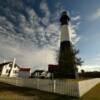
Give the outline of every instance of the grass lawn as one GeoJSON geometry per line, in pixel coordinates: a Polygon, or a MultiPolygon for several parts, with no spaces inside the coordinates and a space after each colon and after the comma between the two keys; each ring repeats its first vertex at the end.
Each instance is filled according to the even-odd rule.
{"type": "Polygon", "coordinates": [[[60,95],[46,92],[41,91],[34,89],[26,88],[18,87],[11,85],[10,85],[3,83],[0,82],[0,100],[77,100],[77,99],[72,97],[60,95]]]}
{"type": "Polygon", "coordinates": [[[98,84],[87,93],[79,100],[100,100],[100,83],[98,84]]]}

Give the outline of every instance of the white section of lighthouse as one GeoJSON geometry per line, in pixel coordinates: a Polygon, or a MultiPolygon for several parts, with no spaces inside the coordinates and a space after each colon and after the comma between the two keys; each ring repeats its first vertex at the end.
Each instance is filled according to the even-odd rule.
{"type": "Polygon", "coordinates": [[[70,41],[71,40],[70,37],[68,25],[62,25],[61,28],[61,42],[66,41],[70,41]]]}

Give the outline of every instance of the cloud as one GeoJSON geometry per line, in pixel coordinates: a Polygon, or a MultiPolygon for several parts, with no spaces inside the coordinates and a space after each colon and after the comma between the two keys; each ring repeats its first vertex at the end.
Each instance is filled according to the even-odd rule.
{"type": "Polygon", "coordinates": [[[96,9],[96,10],[90,17],[89,15],[89,20],[95,20],[100,18],[100,8],[96,9]]]}
{"type": "Polygon", "coordinates": [[[40,2],[40,9],[44,12],[46,16],[49,16],[50,14],[50,12],[46,1],[45,0],[42,0],[41,4],[40,2]]]}
{"type": "Polygon", "coordinates": [[[79,29],[80,21],[81,18],[80,15],[75,16],[71,17],[71,21],[75,23],[74,24],[72,23],[69,24],[69,30],[71,38],[72,43],[75,44],[81,39],[81,38],[82,37],[77,35],[77,30],[79,29]]]}
{"type": "MultiPolygon", "coordinates": [[[[83,61],[85,61],[81,67],[79,65],[78,67],[80,72],[83,68],[85,71],[100,71],[100,65],[99,67],[100,63],[100,54],[98,54],[94,56],[88,56],[87,58],[85,55],[83,61]]],[[[82,56],[83,56],[83,55],[82,54],[82,56]]]]}
{"type": "Polygon", "coordinates": [[[23,67],[30,67],[33,69],[31,70],[40,69],[46,69],[47,71],[48,65],[48,64],[52,64],[56,63],[55,56],[56,58],[55,53],[56,55],[55,51],[48,48],[44,48],[38,49],[33,46],[32,45],[30,41],[27,41],[27,40],[22,43],[17,41],[15,41],[17,40],[11,37],[12,36],[6,37],[2,35],[0,35],[0,52],[3,52],[1,53],[0,54],[0,60],[1,60],[0,62],[3,62],[4,59],[10,61],[8,60],[13,60],[11,59],[16,58],[17,60],[17,64],[18,64],[23,67]]]}
{"type": "Polygon", "coordinates": [[[94,56],[96,57],[90,58],[91,60],[91,62],[89,62],[90,64],[99,65],[100,63],[100,55],[95,56],[97,55],[94,56]]]}
{"type": "Polygon", "coordinates": [[[80,15],[78,15],[76,16],[71,18],[72,21],[75,21],[80,20],[80,15]]]}
{"type": "Polygon", "coordinates": [[[89,71],[100,71],[100,66],[98,65],[82,65],[80,68],[78,65],[78,69],[80,73],[82,71],[80,70],[89,71]]]}
{"type": "MultiPolygon", "coordinates": [[[[2,55],[0,59],[3,61],[5,59],[6,61],[13,60],[11,59],[16,58],[17,60],[17,64],[19,64],[19,66],[24,67],[30,67],[33,69],[31,70],[40,69],[46,69],[47,71],[48,65],[48,64],[52,64],[53,62],[53,65],[56,61],[55,60],[55,52],[51,50],[44,48],[46,49],[39,49],[41,50],[37,49],[33,49],[29,46],[25,47],[27,46],[21,45],[20,47],[17,43],[13,43],[17,46],[16,47],[13,45],[8,45],[8,44],[3,42],[2,44],[0,41],[0,48],[1,46],[0,50],[2,53],[2,55]],[[4,45],[6,46],[3,46],[4,45]]],[[[12,42],[14,42],[13,40],[12,42]]]]}
{"type": "MultiPolygon", "coordinates": [[[[43,14],[42,18],[41,15],[37,13],[37,11],[31,6],[29,6],[33,0],[31,0],[28,2],[29,0],[25,0],[27,1],[26,5],[22,0],[18,0],[16,3],[12,0],[9,0],[9,2],[0,3],[0,45],[0,58],[1,60],[6,59],[10,59],[17,58],[17,61],[19,65],[24,66],[28,66],[34,68],[32,69],[45,68],[47,69],[47,65],[51,63],[56,63],[55,58],[56,52],[59,48],[60,42],[60,25],[58,20],[62,11],[64,10],[63,6],[61,4],[61,8],[57,9],[56,10],[54,14],[51,14],[50,10],[46,1],[44,0],[41,1],[39,6],[38,7],[43,14]],[[3,4],[6,4],[6,7],[4,8],[3,4]],[[2,11],[3,13],[3,14],[1,13],[2,11]]],[[[76,41],[74,41],[75,44],[78,40],[79,42],[79,38],[76,34],[76,29],[78,28],[78,24],[72,25],[73,24],[70,25],[71,37],[74,37],[76,41]]]]}
{"type": "MultiPolygon", "coordinates": [[[[27,40],[33,43],[35,46],[40,47],[48,46],[52,46],[57,42],[53,42],[58,39],[54,39],[57,37],[58,38],[56,34],[55,36],[56,32],[56,30],[54,33],[54,30],[52,34],[51,30],[50,28],[50,32],[49,29],[50,27],[48,26],[51,26],[51,24],[49,20],[50,15],[49,14],[45,14],[45,16],[43,18],[39,16],[33,8],[28,7],[27,6],[25,10],[26,14],[26,15],[22,13],[18,12],[14,12],[19,14],[18,15],[18,16],[15,15],[11,13],[12,16],[17,17],[16,22],[14,23],[12,22],[16,20],[14,20],[9,16],[12,20],[11,22],[7,16],[4,16],[5,19],[3,20],[1,19],[0,21],[3,21],[0,23],[4,23],[2,27],[3,27],[6,32],[5,35],[9,36],[11,35],[15,36],[13,37],[16,38],[17,41],[23,41],[23,42],[27,40]],[[41,23],[45,25],[47,26],[45,26],[41,25],[41,23]],[[45,19],[48,21],[43,20],[45,19]],[[27,14],[28,18],[26,16],[27,14]],[[7,28],[8,26],[8,30],[7,28]],[[48,31],[47,30],[48,27],[48,31]],[[9,33],[8,31],[9,29],[9,33]],[[48,35],[49,34],[51,35],[48,35]]],[[[49,9],[45,8],[47,9],[41,9],[45,11],[45,13],[49,12],[49,9]]],[[[45,4],[47,8],[47,3],[45,2],[41,2],[41,5],[44,5],[45,4]]],[[[11,12],[9,7],[7,6],[10,12],[11,12]]]]}
{"type": "Polygon", "coordinates": [[[79,24],[81,23],[77,22],[76,24],[71,24],[70,22],[69,27],[69,31],[72,43],[75,45],[80,39],[81,37],[76,35],[78,34],[76,33],[78,28],[79,28],[79,24]]]}
{"type": "Polygon", "coordinates": [[[66,10],[62,4],[60,3],[62,2],[57,2],[57,4],[55,6],[56,11],[55,11],[53,15],[52,13],[54,20],[59,20],[62,12],[65,11],[66,11],[66,10]]]}
{"type": "Polygon", "coordinates": [[[50,20],[49,17],[50,19],[50,12],[46,1],[44,0],[42,0],[40,3],[40,8],[44,14],[44,16],[41,21],[43,21],[41,22],[45,25],[48,25],[50,20]]]}
{"type": "MultiPolygon", "coordinates": [[[[57,29],[60,28],[55,26],[59,26],[55,22],[51,24],[49,18],[51,15],[48,13],[49,11],[48,7],[46,2],[42,2],[41,6],[41,10],[45,13],[43,18],[39,16],[35,10],[35,9],[32,8],[27,6],[24,10],[23,8],[25,5],[23,7],[23,3],[19,0],[15,5],[12,4],[11,0],[9,1],[13,6],[11,6],[7,5],[6,10],[4,10],[4,7],[1,7],[0,10],[1,11],[5,13],[5,15],[1,15],[1,12],[0,15],[0,54],[0,60],[6,59],[10,60],[9,59],[17,58],[17,61],[19,65],[24,66],[28,66],[33,68],[36,67],[35,69],[42,68],[47,69],[47,65],[50,63],[55,63],[55,56],[53,55],[57,54],[55,52],[57,46],[56,46],[58,39],[59,30],[57,29]],[[20,5],[18,10],[17,12],[17,8],[15,11],[16,6],[18,7],[19,1],[22,4],[20,9],[20,5]],[[7,16],[6,14],[9,10],[9,14],[7,16]],[[47,26],[41,25],[41,24],[41,23],[46,25],[47,26]],[[45,19],[49,22],[47,22],[44,20],[45,19]],[[21,12],[25,12],[25,14],[23,13],[21,12]],[[48,24],[48,25],[45,24],[49,23],[48,24]],[[45,4],[45,8],[44,6],[45,4]]],[[[7,3],[6,1],[5,3],[7,3]]]]}

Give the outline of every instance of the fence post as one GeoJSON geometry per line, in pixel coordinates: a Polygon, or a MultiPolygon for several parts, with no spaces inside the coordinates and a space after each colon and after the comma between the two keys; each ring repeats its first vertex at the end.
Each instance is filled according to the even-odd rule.
{"type": "Polygon", "coordinates": [[[39,78],[37,78],[37,89],[39,89],[39,78]]]}
{"type": "Polygon", "coordinates": [[[53,83],[53,91],[55,94],[56,90],[56,80],[54,80],[53,83]]]}

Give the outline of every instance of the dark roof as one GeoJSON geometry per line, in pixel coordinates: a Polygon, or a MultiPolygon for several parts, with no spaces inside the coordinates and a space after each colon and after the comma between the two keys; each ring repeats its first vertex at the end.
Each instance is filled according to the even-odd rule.
{"type": "Polygon", "coordinates": [[[35,70],[34,73],[39,72],[41,73],[45,71],[43,70],[35,70]]]}
{"type": "MultiPolygon", "coordinates": [[[[0,66],[1,69],[4,65],[6,65],[14,62],[11,61],[9,62],[1,63],[0,66]]],[[[15,66],[18,66],[16,67],[20,68],[16,63],[15,66]]]]}
{"type": "Polygon", "coordinates": [[[33,76],[35,73],[41,73],[45,71],[43,70],[36,70],[33,72],[32,73],[33,76]]]}
{"type": "Polygon", "coordinates": [[[48,66],[48,70],[49,72],[53,72],[57,70],[59,67],[59,65],[57,65],[49,64],[48,66]]]}
{"type": "Polygon", "coordinates": [[[12,62],[4,62],[6,63],[1,63],[0,66],[0,70],[2,70],[3,66],[11,63],[12,62]]]}
{"type": "Polygon", "coordinates": [[[6,63],[1,63],[0,66],[1,67],[10,63],[12,62],[4,62],[6,63]]]}
{"type": "Polygon", "coordinates": [[[20,68],[19,71],[30,71],[30,68],[20,68]]]}

